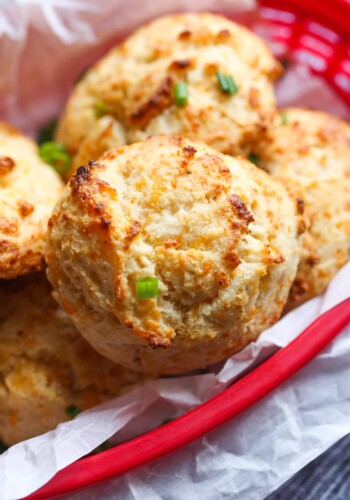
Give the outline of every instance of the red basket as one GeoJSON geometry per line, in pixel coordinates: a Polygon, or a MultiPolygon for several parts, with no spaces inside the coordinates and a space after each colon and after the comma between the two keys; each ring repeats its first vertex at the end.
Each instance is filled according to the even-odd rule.
{"type": "MultiPolygon", "coordinates": [[[[61,471],[43,487],[29,497],[31,500],[46,498],[76,490],[119,475],[163,456],[208,432],[252,405],[284,381],[309,361],[337,335],[350,320],[350,298],[319,318],[288,346],[218,396],[174,421],[137,438],[97,455],[82,459],[61,471]]],[[[350,105],[350,38],[348,33],[350,26],[350,0],[334,0],[330,3],[319,0],[265,0],[260,2],[260,15],[270,31],[270,36],[279,48],[279,55],[294,61],[301,61],[310,68],[312,72],[323,77],[336,92],[350,105]]]]}
{"type": "Polygon", "coordinates": [[[312,72],[324,77],[333,89],[350,105],[350,0],[335,0],[331,2],[327,2],[316,0],[267,0],[261,2],[260,14],[268,22],[272,40],[277,42],[292,61],[301,62],[309,67],[312,72]]]}

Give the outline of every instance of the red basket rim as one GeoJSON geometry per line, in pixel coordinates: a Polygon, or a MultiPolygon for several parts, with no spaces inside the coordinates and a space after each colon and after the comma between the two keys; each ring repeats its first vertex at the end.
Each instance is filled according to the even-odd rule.
{"type": "Polygon", "coordinates": [[[162,457],[212,430],[257,402],[295,373],[318,354],[350,321],[350,298],[336,306],[319,317],[294,340],[258,367],[220,394],[175,420],[143,435],[99,454],[79,460],[58,473],[49,482],[27,499],[36,500],[50,497],[80,489],[119,475],[162,457]]]}
{"type": "Polygon", "coordinates": [[[271,7],[280,10],[289,10],[294,13],[299,14],[308,15],[312,17],[316,15],[318,21],[323,20],[328,26],[332,25],[336,27],[337,31],[341,30],[345,33],[349,33],[350,29],[350,0],[333,0],[331,1],[317,0],[258,0],[259,5],[262,7],[271,7]]]}

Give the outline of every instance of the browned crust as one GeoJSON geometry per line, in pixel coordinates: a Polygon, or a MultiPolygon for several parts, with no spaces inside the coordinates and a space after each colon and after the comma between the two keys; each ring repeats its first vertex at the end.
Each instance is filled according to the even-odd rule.
{"type": "Polygon", "coordinates": [[[8,174],[8,173],[12,171],[15,166],[16,165],[14,160],[11,158],[6,156],[4,157],[0,157],[0,176],[3,176],[8,174]]]}
{"type": "Polygon", "coordinates": [[[180,245],[180,243],[179,242],[175,240],[170,239],[166,241],[165,240],[164,245],[163,243],[164,247],[168,249],[169,248],[175,248],[175,249],[179,247],[180,245]]]}
{"type": "Polygon", "coordinates": [[[293,284],[290,294],[289,299],[289,301],[296,303],[303,301],[309,291],[309,284],[304,280],[300,279],[296,279],[293,284]]]}
{"type": "Polygon", "coordinates": [[[248,96],[248,101],[251,107],[255,109],[259,108],[260,104],[259,95],[259,90],[253,87],[251,88],[250,88],[248,96]]]}
{"type": "Polygon", "coordinates": [[[236,194],[232,194],[229,198],[229,201],[236,213],[238,218],[244,222],[247,226],[251,223],[255,221],[254,217],[249,211],[246,205],[236,194]]]}
{"type": "Polygon", "coordinates": [[[106,205],[103,203],[98,203],[94,206],[94,210],[97,215],[103,215],[106,211],[106,205]]]}
{"type": "MultiPolygon", "coordinates": [[[[91,167],[81,166],[72,177],[69,184],[71,188],[72,197],[83,206],[85,211],[92,219],[86,227],[85,231],[100,229],[103,238],[111,234],[112,222],[113,217],[108,209],[104,200],[106,195],[111,199],[115,199],[117,195],[116,191],[108,182],[101,179],[94,175],[93,168],[96,167],[101,168],[105,166],[98,163],[92,162],[91,167]]],[[[66,212],[62,212],[58,215],[53,215],[48,223],[51,229],[58,219],[69,221],[69,217],[66,212]]]]}
{"type": "Polygon", "coordinates": [[[16,219],[8,219],[4,217],[0,217],[0,231],[5,235],[18,236],[19,234],[19,227],[18,220],[16,219]]]}
{"type": "Polygon", "coordinates": [[[34,206],[28,202],[24,201],[26,200],[21,200],[18,202],[19,208],[19,212],[22,218],[24,218],[30,215],[34,210],[34,206]]]}
{"type": "Polygon", "coordinates": [[[306,262],[310,267],[312,267],[320,263],[321,261],[321,260],[320,256],[316,254],[312,254],[307,257],[306,262]]]}
{"type": "Polygon", "coordinates": [[[70,182],[70,183],[72,190],[72,195],[77,194],[81,191],[81,187],[89,182],[91,177],[91,173],[89,168],[85,166],[80,166],[72,178],[70,182]]]}
{"type": "Polygon", "coordinates": [[[72,177],[70,182],[71,192],[73,197],[79,199],[81,203],[88,206],[92,206],[92,190],[91,192],[92,184],[92,173],[90,169],[85,166],[80,166],[72,177]]]}
{"type": "Polygon", "coordinates": [[[241,260],[235,250],[235,247],[232,247],[224,254],[222,258],[229,263],[230,267],[230,268],[234,269],[236,268],[240,265],[241,261],[241,260]]]}
{"type": "Polygon", "coordinates": [[[129,319],[125,319],[124,324],[127,328],[131,330],[140,338],[145,341],[152,350],[160,349],[168,349],[172,342],[170,338],[162,336],[156,332],[140,330],[134,328],[133,321],[129,319]]]}
{"type": "Polygon", "coordinates": [[[221,42],[226,42],[231,36],[231,32],[227,29],[222,29],[217,33],[216,38],[217,40],[221,42]]]}
{"type": "Polygon", "coordinates": [[[285,262],[286,259],[285,255],[281,254],[277,254],[275,255],[270,255],[268,258],[268,262],[272,264],[280,264],[284,262],[285,262]]]}
{"type": "Polygon", "coordinates": [[[216,270],[215,272],[214,270],[214,276],[219,285],[223,287],[227,287],[229,285],[230,281],[226,273],[221,271],[216,270]]]}
{"type": "Polygon", "coordinates": [[[182,151],[186,158],[189,159],[194,157],[197,152],[197,151],[193,146],[189,145],[183,147],[182,151]]]}
{"type": "Polygon", "coordinates": [[[172,62],[169,66],[169,70],[171,71],[180,72],[188,69],[192,66],[192,62],[190,59],[186,59],[184,60],[176,60],[172,62]]]}
{"type": "Polygon", "coordinates": [[[178,35],[178,39],[184,41],[186,41],[190,39],[192,35],[192,32],[189,30],[184,30],[178,35]]]}
{"type": "Polygon", "coordinates": [[[90,168],[90,170],[91,170],[95,168],[100,168],[98,169],[105,168],[104,164],[101,163],[93,160],[89,160],[88,164],[90,168]]]}
{"type": "Polygon", "coordinates": [[[299,197],[296,198],[297,208],[297,212],[299,215],[303,215],[305,210],[305,205],[303,199],[299,197]]]}
{"type": "MultiPolygon", "coordinates": [[[[115,199],[117,195],[116,190],[107,182],[93,175],[92,167],[80,166],[70,180],[70,184],[72,196],[80,200],[81,203],[87,207],[90,215],[100,215],[101,225],[104,228],[110,225],[111,216],[107,210],[105,205],[102,201],[101,197],[96,196],[107,192],[111,199],[115,199]]],[[[94,163],[94,166],[103,167],[103,165],[94,163]]]]}
{"type": "Polygon", "coordinates": [[[102,229],[108,229],[112,222],[110,219],[107,219],[103,217],[101,217],[100,220],[100,224],[102,229]]]}
{"type": "Polygon", "coordinates": [[[130,119],[132,125],[141,128],[141,130],[144,130],[153,118],[162,112],[162,111],[173,104],[172,90],[173,80],[171,76],[167,76],[163,81],[150,99],[146,102],[140,106],[140,108],[133,112],[130,119]]]}
{"type": "Polygon", "coordinates": [[[307,229],[309,225],[308,221],[304,218],[306,217],[299,217],[298,224],[297,232],[298,236],[302,235],[307,229]]]}
{"type": "Polygon", "coordinates": [[[43,245],[38,245],[36,249],[30,248],[20,248],[16,245],[6,240],[0,240],[0,279],[13,279],[21,275],[40,271],[44,269],[45,264],[43,254],[43,245]]]}
{"type": "Polygon", "coordinates": [[[169,348],[171,344],[171,340],[156,333],[151,332],[151,333],[147,332],[147,341],[149,346],[152,350],[161,349],[165,349],[169,348]]]}
{"type": "Polygon", "coordinates": [[[137,220],[133,220],[128,228],[126,232],[126,236],[125,236],[124,240],[126,240],[126,247],[128,247],[129,243],[140,233],[141,227],[142,226],[141,221],[137,220]]]}

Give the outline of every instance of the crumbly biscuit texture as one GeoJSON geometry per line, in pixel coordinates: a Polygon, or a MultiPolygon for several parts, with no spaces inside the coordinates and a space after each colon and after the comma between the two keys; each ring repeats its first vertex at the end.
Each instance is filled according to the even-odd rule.
{"type": "Polygon", "coordinates": [[[75,157],[71,172],[91,159],[96,160],[112,140],[114,146],[137,142],[152,134],[180,135],[196,139],[200,139],[224,153],[237,154],[249,151],[253,142],[261,136],[275,115],[275,103],[272,82],[280,72],[280,66],[262,40],[243,27],[221,16],[205,13],[181,14],[162,17],[139,29],[122,44],[111,51],[99,63],[89,70],[85,77],[75,88],[60,122],[56,140],[65,144],[75,157]],[[216,71],[232,76],[237,87],[237,91],[233,96],[223,92],[216,77],[216,71]],[[177,106],[174,97],[174,86],[180,82],[186,84],[188,92],[188,103],[184,106],[177,106]]]}
{"type": "Polygon", "coordinates": [[[300,198],[300,202],[304,205],[309,227],[302,237],[302,256],[296,280],[293,286],[287,307],[288,310],[324,291],[335,274],[350,258],[350,126],[341,120],[325,113],[293,108],[282,110],[269,131],[266,140],[260,143],[256,151],[259,165],[281,181],[293,195],[300,198]]]}
{"type": "Polygon", "coordinates": [[[44,265],[44,251],[48,220],[55,204],[63,188],[63,184],[58,174],[38,157],[38,147],[30,138],[24,136],[16,129],[9,125],[0,123],[0,279],[14,278],[20,275],[42,269],[44,265]]]}
{"type": "Polygon", "coordinates": [[[247,161],[220,154],[203,143],[175,137],[157,136],[140,143],[110,151],[88,167],[81,167],[72,178],[49,223],[48,276],[56,291],[56,296],[86,339],[102,354],[131,368],[146,372],[165,373],[180,373],[216,362],[243,348],[262,331],[278,319],[286,301],[299,261],[298,235],[300,222],[295,200],[291,199],[281,184],[247,161]],[[142,299],[137,297],[136,285],[138,278],[157,277],[160,295],[156,298],[142,299]]]}
{"type": "Polygon", "coordinates": [[[44,274],[36,274],[0,283],[0,440],[9,445],[32,437],[52,429],[60,423],[70,418],[67,408],[73,405],[84,410],[120,394],[142,382],[144,378],[137,374],[112,363],[95,352],[76,330],[66,314],[51,296],[51,288],[44,274]]]}

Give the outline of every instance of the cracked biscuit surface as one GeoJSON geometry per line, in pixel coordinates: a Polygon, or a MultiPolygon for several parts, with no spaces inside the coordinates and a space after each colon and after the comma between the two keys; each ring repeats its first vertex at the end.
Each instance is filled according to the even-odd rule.
{"type": "Polygon", "coordinates": [[[303,302],[323,292],[336,273],[350,258],[350,126],[341,120],[326,113],[293,108],[282,111],[269,131],[265,141],[261,142],[256,151],[259,165],[281,181],[295,197],[299,197],[303,202],[309,227],[302,237],[302,254],[296,280],[291,291],[287,309],[291,309],[303,302]]]}
{"type": "Polygon", "coordinates": [[[51,288],[44,274],[35,274],[8,281],[0,281],[0,440],[9,445],[30,438],[54,428],[60,423],[70,418],[67,410],[71,405],[84,410],[122,393],[143,381],[141,376],[112,363],[94,351],[77,331],[66,314],[51,296],[51,288]]]}
{"type": "Polygon", "coordinates": [[[159,373],[180,373],[216,362],[241,349],[279,318],[294,279],[299,259],[298,233],[300,222],[295,201],[290,198],[281,184],[246,160],[223,155],[203,143],[180,138],[159,136],[150,138],[143,142],[110,151],[87,167],[80,167],[72,178],[54,212],[49,224],[48,275],[58,299],[82,334],[101,354],[136,370],[159,373]],[[159,294],[157,298],[139,299],[136,290],[137,279],[151,277],[158,279],[159,294]]]}
{"type": "Polygon", "coordinates": [[[133,143],[155,134],[179,135],[202,140],[222,152],[233,155],[247,152],[271,122],[275,113],[275,102],[272,84],[281,71],[280,66],[262,40],[245,28],[221,16],[206,13],[176,14],[159,18],[138,30],[119,46],[112,50],[86,74],[73,91],[60,122],[56,140],[66,145],[74,158],[71,172],[91,159],[95,160],[110,147],[133,143]],[[232,77],[237,88],[233,95],[223,92],[216,77],[217,71],[232,77]],[[179,82],[187,84],[188,102],[185,106],[177,106],[174,97],[174,86],[179,82]]]}
{"type": "Polygon", "coordinates": [[[37,146],[33,140],[21,134],[18,130],[7,124],[0,123],[0,279],[14,278],[20,275],[42,269],[44,265],[44,252],[47,223],[53,208],[63,188],[63,183],[57,173],[39,158],[37,146]]]}

